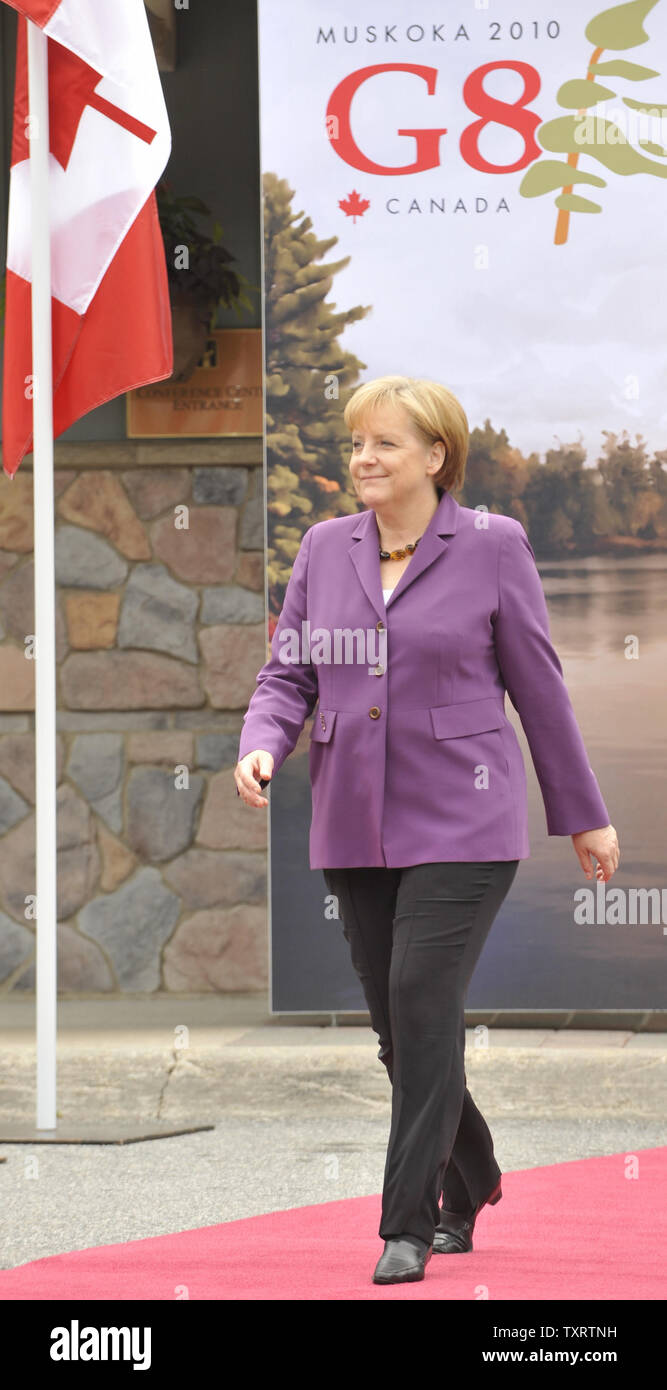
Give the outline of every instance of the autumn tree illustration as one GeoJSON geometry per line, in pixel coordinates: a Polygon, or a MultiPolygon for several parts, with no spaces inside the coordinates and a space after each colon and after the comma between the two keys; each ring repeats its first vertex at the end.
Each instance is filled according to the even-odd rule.
{"type": "MultiPolygon", "coordinates": [[[[619,95],[605,83],[609,78],[640,82],[659,75],[657,70],[619,58],[599,61],[606,50],[618,53],[644,44],[649,38],[642,24],[659,0],[630,0],[602,11],[587,24],[584,35],[594,46],[584,77],[566,81],[559,87],[556,97],[558,104],[572,113],[543,123],[535,131],[536,138],[546,151],[566,155],[566,160],[536,159],[528,169],[519,186],[519,193],[525,197],[541,196],[559,188],[563,191],[554,199],[558,212],[554,240],[557,245],[567,242],[570,213],[598,213],[603,210],[599,203],[574,191],[575,184],[606,188],[606,180],[595,172],[579,168],[580,156],[591,157],[614,173],[624,176],[645,172],[661,178],[667,177],[667,166],[659,163],[659,159],[667,158],[667,151],[658,143],[639,137],[637,142],[653,159],[640,154],[629,142],[618,124],[593,111],[597,105],[619,95]]],[[[643,102],[629,96],[621,96],[622,103],[630,110],[659,117],[667,113],[667,105],[643,102]]]]}
{"type": "Polygon", "coordinates": [[[510,515],[527,527],[528,521],[526,510],[521,498],[531,474],[531,469],[539,463],[538,455],[531,455],[527,460],[519,450],[511,445],[505,429],[496,430],[487,417],[483,427],[475,427],[470,431],[469,448],[463,489],[457,500],[469,508],[487,507],[489,511],[510,515]]]}
{"type": "Polygon", "coordinates": [[[580,442],[560,443],[546,451],[544,463],[531,470],[521,499],[528,518],[528,531],[535,549],[543,556],[560,556],[584,554],[595,548],[597,537],[610,534],[615,528],[615,519],[610,512],[597,470],[586,467],[586,451],[580,442]]]}
{"type": "Polygon", "coordinates": [[[264,228],[267,491],[267,563],[271,635],[283,601],[286,586],[304,531],[319,520],[360,510],[349,472],[350,436],[342,418],[345,402],[359,383],[359,372],[367,366],[340,345],[339,336],[346,326],[366,316],[372,306],[358,306],[338,312],[329,298],[335,275],[349,263],[350,255],[327,264],[323,259],[338,241],[337,235],[321,240],[312,232],[312,219],[292,210],[293,189],[274,173],[268,172],[263,177],[264,228]]]}
{"type": "Polygon", "coordinates": [[[611,431],[604,431],[603,457],[599,461],[599,469],[603,479],[614,528],[617,532],[642,539],[667,536],[667,476],[660,464],[665,458],[664,452],[649,462],[645,441],[638,435],[635,446],[626,438],[620,439],[611,431]]]}

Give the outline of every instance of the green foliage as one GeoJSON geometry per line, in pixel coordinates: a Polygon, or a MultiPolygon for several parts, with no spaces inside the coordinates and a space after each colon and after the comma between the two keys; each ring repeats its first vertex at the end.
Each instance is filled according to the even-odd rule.
{"type": "Polygon", "coordinates": [[[194,196],[175,196],[168,181],[161,178],[156,187],[158,212],[164,242],[168,280],[172,292],[187,292],[198,303],[210,310],[212,328],[219,306],[231,307],[239,318],[239,304],[252,311],[253,305],[246,292],[248,288],[254,288],[240,272],[231,269],[230,265],[236,258],[222,244],[222,228],[219,222],[214,223],[212,235],[208,235],[195,220],[211,216],[210,210],[202,200],[194,196]],[[178,268],[176,247],[188,247],[188,269],[178,268]]]}

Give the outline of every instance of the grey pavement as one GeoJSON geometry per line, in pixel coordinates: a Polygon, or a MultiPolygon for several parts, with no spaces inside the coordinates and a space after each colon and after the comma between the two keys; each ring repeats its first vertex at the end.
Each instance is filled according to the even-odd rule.
{"type": "MultiPolygon", "coordinates": [[[[391,1088],[370,1025],[356,1020],[321,1024],[272,1016],[263,994],[59,1000],[58,1065],[58,1122],[61,1127],[100,1122],[111,1132],[130,1123],[213,1124],[210,1130],[124,1145],[0,1143],[1,1267],[7,1268],[53,1253],[212,1225],[275,1210],[381,1192],[390,1117],[391,1088]]],[[[667,1033],[607,1030],[472,1028],[467,1031],[466,1070],[469,1088],[492,1130],[502,1171],[665,1145],[667,1104],[667,1033]]],[[[5,997],[0,1004],[0,1126],[35,1125],[34,1000],[5,997]]]]}

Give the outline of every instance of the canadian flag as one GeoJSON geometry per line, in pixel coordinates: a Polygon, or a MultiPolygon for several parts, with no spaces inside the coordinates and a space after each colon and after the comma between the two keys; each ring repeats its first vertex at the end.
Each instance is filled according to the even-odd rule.
{"type": "Polygon", "coordinates": [[[3,471],[12,478],[32,444],[31,209],[27,51],[27,19],[38,25],[48,36],[49,121],[49,216],[51,244],[54,436],[60,434],[82,415],[125,391],[170,376],[173,369],[171,318],[164,247],[154,190],[171,150],[170,128],[143,0],[8,0],[19,11],[8,227],[3,390],[3,471]]]}

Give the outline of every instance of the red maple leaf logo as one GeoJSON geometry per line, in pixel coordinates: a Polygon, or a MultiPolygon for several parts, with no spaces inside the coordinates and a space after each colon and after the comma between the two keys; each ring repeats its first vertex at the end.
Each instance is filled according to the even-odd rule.
{"type": "Polygon", "coordinates": [[[348,198],[343,200],[339,200],[339,207],[345,212],[346,216],[351,216],[356,223],[356,216],[362,216],[370,205],[369,200],[361,198],[355,189],[348,198]]]}

